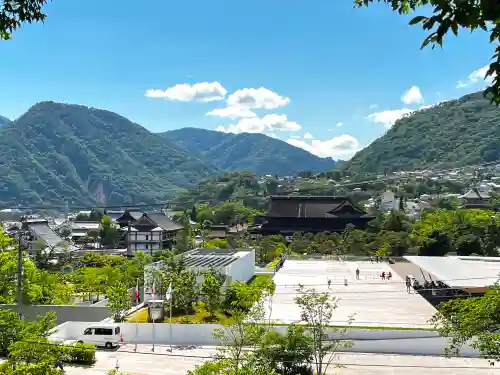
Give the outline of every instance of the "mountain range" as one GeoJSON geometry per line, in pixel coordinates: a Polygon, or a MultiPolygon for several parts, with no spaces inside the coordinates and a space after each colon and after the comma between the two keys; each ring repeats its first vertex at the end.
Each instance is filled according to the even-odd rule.
{"type": "Polygon", "coordinates": [[[249,133],[233,134],[196,128],[183,128],[162,133],[163,137],[191,152],[195,152],[196,156],[224,170],[233,171],[239,171],[246,170],[251,171],[259,175],[273,174],[286,175],[294,175],[302,171],[308,171],[317,172],[330,170],[340,165],[341,161],[335,161],[331,158],[321,158],[301,149],[280,140],[257,133],[249,133]]]}
{"type": "Polygon", "coordinates": [[[16,204],[27,205],[64,205],[66,200],[71,206],[87,206],[95,203],[98,198],[97,194],[102,191],[107,205],[120,205],[162,203],[183,189],[193,187],[204,178],[231,170],[245,169],[258,173],[293,174],[303,170],[321,170],[333,168],[336,164],[332,159],[322,159],[282,141],[258,134],[233,135],[191,128],[159,134],[152,133],[144,128],[113,112],[83,106],[50,102],[42,102],[35,105],[15,121],[2,118],[0,128],[0,202],[4,206],[16,204]]]}
{"type": "Polygon", "coordinates": [[[400,119],[381,137],[359,152],[342,166],[350,173],[384,173],[401,170],[409,170],[421,168],[452,168],[460,166],[491,162],[500,160],[500,109],[484,98],[483,92],[478,92],[461,97],[456,100],[447,101],[426,109],[419,110],[410,115],[400,119]]]}

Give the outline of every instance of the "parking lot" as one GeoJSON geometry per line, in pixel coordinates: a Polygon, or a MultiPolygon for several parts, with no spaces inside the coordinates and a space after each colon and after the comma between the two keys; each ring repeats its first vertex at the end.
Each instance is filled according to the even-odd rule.
{"type": "MultiPolygon", "coordinates": [[[[134,345],[124,345],[117,351],[98,351],[97,356],[97,362],[92,368],[74,367],[65,366],[66,374],[71,375],[102,375],[115,368],[118,362],[119,370],[128,375],[185,375],[188,370],[192,370],[197,365],[201,364],[215,353],[215,348],[211,347],[184,349],[175,348],[173,353],[168,352],[168,347],[163,346],[155,348],[155,352],[151,352],[151,346],[139,345],[137,354],[134,350],[134,345]]],[[[485,360],[479,359],[431,357],[369,354],[349,353],[342,353],[337,356],[334,363],[343,364],[346,368],[337,368],[332,366],[328,372],[330,374],[353,375],[378,375],[382,374],[405,375],[410,373],[432,375],[468,375],[472,373],[482,375],[493,374],[495,370],[490,367],[485,360]]]]}
{"type": "Polygon", "coordinates": [[[344,325],[352,314],[355,319],[353,325],[362,326],[397,327],[425,328],[430,327],[428,320],[437,310],[418,294],[408,294],[406,290],[405,281],[393,271],[391,281],[381,281],[380,274],[391,270],[387,263],[356,262],[342,262],[331,260],[287,260],[284,265],[276,274],[273,279],[276,284],[275,294],[272,298],[272,304],[266,303],[267,315],[275,322],[290,323],[300,321],[300,309],[295,303],[297,284],[301,284],[320,292],[329,292],[332,296],[339,297],[339,305],[330,324],[335,325],[344,325]],[[356,279],[356,268],[360,269],[360,279],[356,279]],[[333,283],[328,288],[328,279],[333,283]],[[348,285],[344,285],[345,278],[348,285]]]}

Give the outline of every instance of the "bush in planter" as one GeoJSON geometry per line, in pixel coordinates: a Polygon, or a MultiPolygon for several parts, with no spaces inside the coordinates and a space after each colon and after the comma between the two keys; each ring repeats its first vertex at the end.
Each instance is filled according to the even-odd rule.
{"type": "Polygon", "coordinates": [[[82,343],[77,343],[73,346],[60,346],[61,354],[61,359],[65,362],[70,363],[83,364],[90,365],[96,363],[96,348],[94,345],[82,343]]]}

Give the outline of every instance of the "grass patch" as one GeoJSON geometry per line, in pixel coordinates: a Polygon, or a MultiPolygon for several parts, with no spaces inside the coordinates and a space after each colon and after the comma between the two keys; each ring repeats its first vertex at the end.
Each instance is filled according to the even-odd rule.
{"type": "Polygon", "coordinates": [[[268,269],[275,269],[281,258],[277,257],[279,258],[276,258],[265,267],[268,269]]]}
{"type": "MultiPolygon", "coordinates": [[[[197,308],[188,313],[184,313],[174,312],[172,315],[172,323],[183,324],[230,324],[232,320],[231,316],[219,311],[215,312],[214,316],[210,316],[209,312],[201,308],[197,308]]],[[[148,323],[148,308],[144,308],[128,317],[126,322],[131,323],[148,323]]],[[[165,319],[162,321],[155,321],[155,323],[170,323],[169,311],[166,307],[165,314],[165,319]]]]}
{"type": "Polygon", "coordinates": [[[254,286],[258,286],[263,284],[272,279],[274,275],[268,274],[264,275],[258,275],[253,277],[248,283],[250,285],[254,286]]]}

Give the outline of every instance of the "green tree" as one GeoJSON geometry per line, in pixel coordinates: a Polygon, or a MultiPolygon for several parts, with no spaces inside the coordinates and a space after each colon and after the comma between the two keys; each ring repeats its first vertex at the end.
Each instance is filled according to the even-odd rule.
{"type": "MultiPolygon", "coordinates": [[[[329,293],[320,293],[313,289],[307,289],[301,284],[297,290],[296,302],[301,311],[301,319],[307,326],[307,332],[311,335],[313,354],[317,374],[320,375],[326,374],[328,367],[332,364],[339,349],[352,347],[353,343],[350,341],[341,339],[345,336],[347,328],[334,328],[329,325],[334,313],[338,306],[338,300],[331,297],[329,293]],[[338,337],[331,337],[327,334],[332,332],[337,334],[338,337]],[[324,340],[327,335],[328,340],[324,340]]],[[[352,323],[353,317],[350,317],[347,323],[348,326],[352,323]]]]}
{"type": "Polygon", "coordinates": [[[14,0],[12,1],[3,1],[0,7],[0,40],[7,40],[11,38],[11,33],[20,27],[22,23],[42,22],[45,20],[46,16],[42,9],[47,2],[47,0],[14,0]]]}
{"type": "Polygon", "coordinates": [[[14,239],[3,232],[4,231],[0,229],[0,251],[6,251],[10,249],[11,249],[12,245],[13,245],[14,239]]]}
{"type": "Polygon", "coordinates": [[[112,311],[115,322],[120,322],[124,320],[124,312],[128,311],[132,306],[131,297],[128,291],[127,285],[123,283],[117,283],[117,284],[110,286],[107,290],[108,305],[112,311]]]}
{"type": "Polygon", "coordinates": [[[101,220],[101,229],[100,231],[101,245],[105,247],[112,247],[110,248],[116,247],[120,238],[122,234],[116,225],[114,224],[109,216],[103,216],[101,220]]]}
{"type": "Polygon", "coordinates": [[[451,243],[449,236],[441,231],[437,230],[432,232],[427,239],[425,239],[418,250],[418,255],[423,256],[443,256],[452,250],[451,243]]]}
{"type": "Polygon", "coordinates": [[[313,375],[313,370],[310,364],[313,360],[313,342],[312,338],[304,327],[292,324],[288,326],[286,334],[281,334],[271,330],[256,350],[254,355],[258,358],[267,360],[276,372],[283,375],[313,375]]]}
{"type": "Polygon", "coordinates": [[[8,355],[12,344],[19,341],[26,340],[39,340],[46,339],[55,325],[55,316],[53,313],[49,313],[34,322],[28,322],[24,320],[21,320],[18,313],[7,310],[0,310],[0,355],[8,355]]]}
{"type": "Polygon", "coordinates": [[[221,289],[222,285],[219,279],[211,273],[205,273],[204,278],[201,289],[201,294],[204,299],[209,312],[213,318],[215,312],[221,307],[221,289]]]}
{"type": "Polygon", "coordinates": [[[472,341],[471,346],[480,352],[483,357],[491,361],[500,361],[500,288],[497,283],[482,297],[459,299],[444,302],[440,304],[438,311],[431,320],[440,335],[444,337],[448,337],[449,343],[445,353],[448,355],[456,355],[465,344],[472,341]]]}
{"type": "MultiPolygon", "coordinates": [[[[490,35],[490,42],[500,42],[500,4],[495,0],[467,1],[417,0],[377,0],[391,6],[393,10],[401,14],[407,14],[419,8],[426,6],[431,6],[433,11],[431,16],[416,16],[410,21],[410,25],[421,24],[423,29],[430,32],[422,44],[422,48],[430,44],[434,47],[438,45],[442,47],[445,36],[451,32],[453,35],[457,36],[461,28],[473,31],[479,29],[487,31],[490,35]]],[[[500,105],[500,81],[498,77],[500,76],[500,43],[496,48],[492,63],[486,75],[493,77],[493,83],[491,87],[486,90],[485,94],[492,100],[500,105]]],[[[371,5],[375,0],[354,0],[354,4],[359,7],[371,5]]]]}

